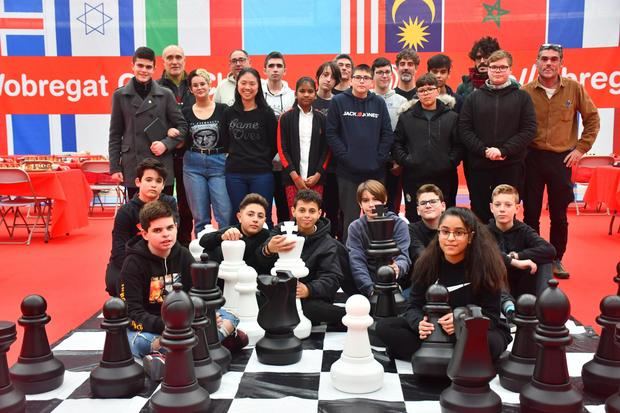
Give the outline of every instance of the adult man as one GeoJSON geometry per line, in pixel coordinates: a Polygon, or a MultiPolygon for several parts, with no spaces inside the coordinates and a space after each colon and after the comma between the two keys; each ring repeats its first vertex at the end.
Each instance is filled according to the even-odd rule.
{"type": "Polygon", "coordinates": [[[347,54],[339,54],[334,59],[339,69],[340,73],[340,82],[333,88],[332,93],[335,95],[341,93],[346,90],[350,89],[351,85],[351,77],[353,66],[354,66],[352,58],[347,54]]]}
{"type": "MultiPolygon", "coordinates": [[[[390,61],[383,57],[376,58],[371,66],[375,87],[374,92],[385,100],[389,113],[392,130],[395,129],[401,107],[407,102],[406,98],[398,94],[390,88],[392,76],[392,66],[390,61]]],[[[389,209],[397,214],[399,213],[401,201],[402,187],[401,168],[395,161],[388,161],[386,177],[386,187],[388,194],[387,204],[389,209]]]]}
{"type": "Polygon", "coordinates": [[[235,99],[236,78],[241,70],[246,67],[250,67],[250,59],[248,53],[242,49],[234,49],[229,56],[229,65],[230,71],[225,79],[223,79],[218,85],[216,89],[214,99],[216,103],[223,103],[232,106],[235,99]]]}
{"type": "Polygon", "coordinates": [[[547,186],[550,220],[550,242],[556,249],[557,254],[553,267],[554,275],[559,278],[568,278],[569,274],[563,266],[561,261],[566,249],[568,233],[568,225],[566,211],[569,204],[573,199],[571,176],[571,169],[592,146],[600,128],[600,120],[597,109],[582,85],[571,79],[560,76],[563,60],[563,50],[561,45],[551,44],[543,44],[539,50],[537,60],[538,78],[523,88],[531,97],[534,104],[538,126],[536,137],[530,145],[526,161],[526,176],[524,198],[524,222],[540,233],[540,218],[544,187],[547,186]],[[583,128],[581,139],[577,138],[578,124],[578,113],[582,116],[583,128]]]}
{"type": "Polygon", "coordinates": [[[411,100],[416,95],[415,86],[415,75],[420,62],[420,58],[416,51],[412,49],[404,49],[398,53],[396,57],[396,64],[398,75],[398,83],[395,89],[396,93],[404,97],[408,100],[411,100]]]}
{"type": "Polygon", "coordinates": [[[499,50],[489,56],[489,78],[485,84],[467,97],[462,108],[459,120],[460,137],[466,148],[466,156],[469,171],[467,175],[472,211],[484,222],[488,222],[492,216],[488,204],[493,188],[500,184],[508,184],[521,189],[524,173],[524,161],[528,145],[536,135],[536,116],[530,96],[510,80],[512,57],[507,51],[499,50]]]}
{"type": "MultiPolygon", "coordinates": [[[[195,101],[194,95],[190,93],[185,68],[185,57],[183,49],[177,45],[170,45],[163,49],[162,55],[164,70],[161,77],[158,81],[160,85],[166,87],[172,91],[181,110],[185,107],[191,106],[195,101]]],[[[177,239],[183,245],[187,247],[191,239],[191,233],[193,226],[193,217],[187,200],[183,178],[183,158],[186,148],[178,148],[173,151],[173,157],[174,177],[176,181],[176,190],[179,212],[179,219],[177,239]]]]}
{"type": "Polygon", "coordinates": [[[357,187],[361,183],[369,179],[385,180],[385,164],[388,158],[393,139],[393,133],[391,128],[389,115],[385,101],[369,91],[372,79],[370,67],[364,63],[355,67],[352,78],[352,88],[334,97],[328,113],[326,132],[327,139],[337,163],[337,169],[340,205],[343,212],[343,240],[346,240],[346,235],[349,224],[360,216],[360,208],[356,200],[357,187]]]}
{"type": "MultiPolygon", "coordinates": [[[[286,82],[281,79],[286,73],[286,64],[283,56],[280,52],[274,51],[266,56],[264,63],[264,72],[267,76],[267,80],[262,80],[263,90],[266,102],[272,109],[278,120],[282,113],[290,109],[295,101],[295,92],[291,90],[286,82]]],[[[276,153],[273,163],[274,187],[274,198],[278,222],[289,221],[289,212],[284,188],[282,180],[282,166],[279,155],[276,153]]]]}
{"type": "Polygon", "coordinates": [[[140,46],[135,52],[132,60],[134,77],[124,86],[116,90],[113,95],[109,139],[110,172],[116,181],[123,182],[128,191],[129,199],[139,190],[135,183],[137,164],[145,158],[154,156],[162,162],[168,173],[164,192],[172,196],[173,191],[173,163],[172,150],[182,142],[187,130],[187,125],[171,91],[161,86],[152,79],[155,68],[155,55],[152,49],[140,46]]]}
{"type": "Polygon", "coordinates": [[[427,61],[427,71],[435,76],[437,80],[439,91],[439,95],[447,95],[456,99],[454,110],[459,113],[463,102],[463,97],[455,93],[447,83],[451,73],[452,61],[450,57],[444,54],[436,54],[427,61]]]}
{"type": "Polygon", "coordinates": [[[480,88],[488,78],[488,58],[495,51],[500,50],[500,46],[497,39],[487,36],[480,39],[474,43],[468,55],[470,59],[474,62],[474,67],[469,69],[469,75],[462,75],[462,82],[457,88],[456,93],[460,95],[464,98],[476,89],[480,88]]]}

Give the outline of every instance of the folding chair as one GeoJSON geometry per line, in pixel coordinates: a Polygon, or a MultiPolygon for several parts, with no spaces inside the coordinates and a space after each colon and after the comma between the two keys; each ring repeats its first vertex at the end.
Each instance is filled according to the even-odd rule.
{"type": "Polygon", "coordinates": [[[0,244],[23,244],[30,245],[33,233],[36,231],[40,221],[43,228],[44,236],[44,242],[47,243],[50,237],[49,230],[49,225],[51,217],[51,199],[37,196],[32,185],[29,175],[24,170],[17,168],[2,168],[0,171],[0,195],[0,228],[3,223],[11,240],[14,237],[15,229],[19,227],[26,228],[28,235],[26,241],[22,242],[9,241],[5,242],[0,242],[0,244]],[[21,187],[19,192],[14,190],[16,185],[21,187]],[[25,215],[21,210],[25,208],[26,210],[25,215]],[[12,215],[12,223],[8,224],[12,215]]]}
{"type": "MultiPolygon", "coordinates": [[[[592,174],[592,170],[599,166],[613,165],[614,161],[614,156],[590,155],[586,155],[581,158],[572,172],[572,178],[575,189],[578,184],[584,185],[588,185],[592,174]]],[[[576,215],[609,215],[610,213],[609,208],[607,208],[605,213],[600,214],[601,205],[596,205],[596,213],[588,213],[580,212],[579,208],[579,204],[575,199],[576,215]]],[[[587,206],[586,202],[583,204],[583,211],[587,206]]]]}
{"type": "Polygon", "coordinates": [[[114,205],[114,215],[115,215],[119,207],[125,203],[127,199],[125,187],[112,180],[109,170],[109,160],[89,160],[83,162],[80,167],[85,174],[90,174],[94,175],[96,179],[95,182],[90,184],[93,195],[89,214],[92,216],[97,200],[103,212],[105,205],[114,205]],[[102,195],[111,193],[115,194],[115,202],[112,204],[104,201],[102,195]]]}

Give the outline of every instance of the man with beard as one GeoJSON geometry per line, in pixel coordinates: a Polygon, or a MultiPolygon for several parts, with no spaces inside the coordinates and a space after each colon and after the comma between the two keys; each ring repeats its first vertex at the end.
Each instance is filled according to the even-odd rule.
{"type": "Polygon", "coordinates": [[[474,67],[469,69],[469,75],[462,75],[462,82],[458,87],[456,93],[460,95],[464,98],[476,89],[480,88],[488,78],[488,58],[495,51],[500,50],[500,46],[496,38],[492,38],[488,36],[480,39],[474,43],[471,50],[468,55],[470,59],[474,62],[474,67]]]}
{"type": "Polygon", "coordinates": [[[396,64],[398,75],[398,83],[396,88],[394,89],[396,93],[404,97],[408,100],[410,100],[416,96],[415,83],[415,75],[420,62],[420,58],[415,50],[411,49],[404,49],[396,55],[396,64]]]}

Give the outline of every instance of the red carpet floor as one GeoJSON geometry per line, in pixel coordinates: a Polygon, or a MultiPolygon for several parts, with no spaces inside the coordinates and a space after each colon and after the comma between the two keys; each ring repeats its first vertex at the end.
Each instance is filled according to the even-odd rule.
{"type": "MultiPolygon", "coordinates": [[[[66,237],[52,239],[48,244],[44,244],[41,235],[36,235],[31,246],[17,245],[0,245],[0,261],[4,265],[0,275],[0,285],[7,286],[0,302],[0,319],[16,321],[20,314],[20,303],[24,296],[35,293],[43,295],[48,303],[48,313],[52,319],[47,328],[48,339],[53,343],[100,309],[108,294],[104,290],[104,274],[110,251],[112,219],[90,220],[90,225],[66,237]]],[[[569,216],[570,226],[569,246],[564,261],[566,267],[571,273],[571,280],[561,281],[560,286],[570,297],[572,308],[572,315],[586,325],[595,325],[595,319],[599,312],[599,301],[606,295],[616,293],[617,287],[612,280],[615,273],[615,265],[620,259],[620,234],[607,235],[609,216],[576,216],[572,209],[569,216]]],[[[23,330],[18,326],[18,340],[9,351],[9,366],[15,361],[19,353],[23,330]]],[[[548,235],[548,217],[542,219],[543,236],[548,235]]],[[[6,233],[3,229],[0,233],[0,240],[6,239],[6,233]]]]}

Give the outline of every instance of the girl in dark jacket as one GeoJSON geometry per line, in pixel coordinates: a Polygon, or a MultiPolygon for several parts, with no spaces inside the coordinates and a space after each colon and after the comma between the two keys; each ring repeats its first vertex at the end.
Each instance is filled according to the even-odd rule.
{"type": "Polygon", "coordinates": [[[328,145],[325,136],[325,116],[317,110],[313,109],[312,105],[316,98],[316,83],[309,77],[302,77],[297,81],[295,90],[296,100],[292,108],[281,116],[278,128],[277,141],[278,149],[284,172],[282,176],[289,208],[293,208],[293,201],[298,190],[303,189],[311,189],[322,195],[326,169],[329,159],[328,145]]]}

